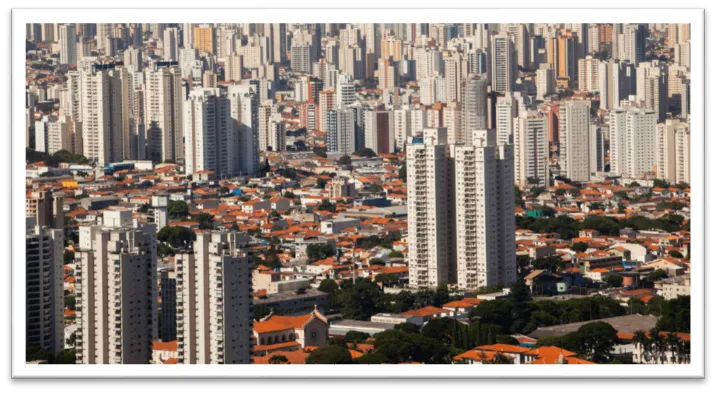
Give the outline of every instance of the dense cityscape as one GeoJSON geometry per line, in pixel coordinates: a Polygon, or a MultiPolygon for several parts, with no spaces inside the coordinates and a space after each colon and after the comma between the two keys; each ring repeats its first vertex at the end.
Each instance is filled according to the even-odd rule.
{"type": "Polygon", "coordinates": [[[475,23],[177,24],[32,23],[26,25],[26,363],[48,364],[690,364],[690,26],[686,24],[475,23]]]}

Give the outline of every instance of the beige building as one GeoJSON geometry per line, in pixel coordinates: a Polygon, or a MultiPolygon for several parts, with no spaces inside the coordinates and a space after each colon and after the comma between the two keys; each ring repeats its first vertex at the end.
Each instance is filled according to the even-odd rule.
{"type": "Polygon", "coordinates": [[[158,337],[156,226],[152,224],[133,224],[128,210],[114,210],[103,213],[104,225],[82,227],[80,233],[80,251],[76,253],[77,343],[76,348],[77,364],[148,364],[152,359],[152,341],[158,337]]]}
{"type": "Polygon", "coordinates": [[[522,186],[529,184],[529,179],[537,179],[537,185],[544,186],[548,186],[549,174],[548,168],[549,162],[549,147],[547,135],[548,122],[546,117],[542,114],[532,111],[523,111],[514,121],[514,167],[515,171],[514,178],[515,184],[522,186]]]}
{"type": "Polygon", "coordinates": [[[565,101],[560,105],[559,128],[559,163],[562,176],[577,182],[586,182],[590,180],[589,161],[589,145],[590,111],[589,102],[581,101],[565,101]]]}
{"type": "Polygon", "coordinates": [[[328,339],[328,323],[325,317],[315,308],[312,312],[304,315],[290,316],[275,315],[271,314],[253,324],[253,337],[256,343],[256,352],[264,352],[269,349],[266,346],[281,344],[288,346],[295,345],[301,348],[312,347],[319,347],[325,344],[328,339]]]}
{"type": "Polygon", "coordinates": [[[253,315],[251,268],[247,253],[248,237],[237,232],[199,232],[193,248],[194,253],[177,255],[176,260],[177,282],[177,320],[178,364],[246,364],[250,362],[252,346],[251,338],[253,315]]]}
{"type": "Polygon", "coordinates": [[[451,199],[452,179],[449,145],[447,143],[447,128],[425,128],[422,139],[414,139],[407,147],[408,219],[408,234],[409,252],[408,259],[410,287],[436,287],[440,284],[455,280],[454,263],[454,249],[451,228],[454,228],[451,199]]]}
{"type": "Polygon", "coordinates": [[[514,162],[512,145],[497,145],[494,131],[475,131],[472,141],[472,145],[454,146],[454,154],[455,182],[454,180],[457,283],[459,288],[467,290],[475,290],[482,287],[500,284],[507,286],[512,284],[516,279],[517,270],[515,249],[514,202],[510,197],[514,195],[514,162]]]}
{"type": "Polygon", "coordinates": [[[181,71],[176,65],[168,67],[159,67],[153,70],[145,70],[146,89],[144,95],[145,108],[144,112],[146,124],[159,132],[159,138],[148,138],[150,144],[149,151],[156,151],[160,153],[158,157],[149,157],[153,160],[160,162],[171,160],[177,162],[184,161],[184,139],[182,115],[183,97],[181,71]],[[154,141],[158,142],[159,146],[151,146],[154,141]]]}

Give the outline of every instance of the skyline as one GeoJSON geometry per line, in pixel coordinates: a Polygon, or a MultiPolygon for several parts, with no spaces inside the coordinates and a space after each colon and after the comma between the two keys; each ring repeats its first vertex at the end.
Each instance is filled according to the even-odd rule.
{"type": "Polygon", "coordinates": [[[46,260],[55,288],[62,282],[64,294],[39,287],[40,298],[54,307],[39,323],[56,337],[62,320],[64,350],[59,350],[57,338],[28,342],[34,357],[63,358],[73,352],[77,363],[503,363],[524,364],[689,363],[690,325],[667,313],[690,312],[690,144],[691,40],[689,24],[533,23],[273,24],[83,24],[27,24],[26,78],[27,240],[47,234],[54,250],[46,260]],[[396,356],[372,336],[422,342],[427,347],[396,356]],[[567,322],[586,322],[598,331],[602,349],[585,345],[586,330],[568,327],[567,322]],[[550,341],[539,330],[566,328],[561,341],[550,341]],[[672,341],[668,350],[656,349],[661,332],[672,341]],[[596,305],[602,311],[586,316],[575,310],[596,305]],[[101,332],[114,321],[116,327],[108,337],[101,332]],[[131,301],[116,305],[111,296],[131,301]],[[183,305],[188,297],[196,308],[183,305]]]}

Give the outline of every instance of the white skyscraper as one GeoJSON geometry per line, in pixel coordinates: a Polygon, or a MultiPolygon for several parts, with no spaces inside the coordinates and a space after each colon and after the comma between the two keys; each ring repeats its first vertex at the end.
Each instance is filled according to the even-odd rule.
{"type": "Polygon", "coordinates": [[[521,186],[527,185],[531,183],[541,186],[548,186],[549,173],[548,169],[549,159],[549,145],[547,135],[547,129],[548,125],[547,118],[543,115],[533,111],[525,111],[514,119],[514,138],[515,176],[514,174],[515,183],[521,186]]]}
{"type": "Polygon", "coordinates": [[[505,93],[513,90],[513,84],[517,75],[517,65],[514,44],[509,35],[505,33],[503,33],[492,36],[491,47],[491,63],[492,85],[492,90],[499,93],[505,93]]]}
{"type": "Polygon", "coordinates": [[[148,364],[152,358],[152,341],[158,337],[156,226],[152,224],[133,224],[130,210],[105,211],[102,225],[80,227],[80,251],[76,255],[76,300],[78,308],[77,317],[77,341],[76,348],[77,364],[148,364]]]}
{"type": "Polygon", "coordinates": [[[185,164],[187,173],[195,173],[200,171],[209,170],[214,172],[220,177],[233,175],[233,159],[231,155],[236,153],[232,144],[234,131],[232,124],[230,101],[219,89],[202,89],[196,88],[190,92],[188,99],[184,102],[184,125],[186,144],[185,164]]]}
{"type": "Polygon", "coordinates": [[[37,217],[26,217],[26,258],[25,262],[26,282],[26,348],[38,347],[53,353],[59,353],[64,347],[64,273],[63,266],[64,244],[63,229],[54,229],[37,225],[37,217]]]}
{"type": "Polygon", "coordinates": [[[559,128],[560,158],[559,162],[562,176],[566,177],[573,181],[580,182],[588,182],[590,177],[589,164],[589,143],[590,111],[589,102],[579,101],[564,101],[560,106],[559,128]]]}
{"type": "Polygon", "coordinates": [[[462,121],[461,138],[458,140],[463,140],[466,135],[475,130],[487,129],[487,89],[488,81],[485,75],[472,74],[467,76],[463,83],[461,102],[462,121]]]}
{"type": "Polygon", "coordinates": [[[73,65],[77,64],[77,42],[76,29],[74,24],[64,24],[59,26],[60,64],[67,65],[73,65]]]}
{"type": "Polygon", "coordinates": [[[285,151],[286,143],[286,130],[280,114],[276,113],[271,116],[269,120],[268,129],[268,149],[272,151],[285,151]]]}
{"type": "Polygon", "coordinates": [[[674,184],[681,182],[689,183],[688,177],[690,152],[689,139],[689,123],[677,119],[668,119],[663,123],[656,124],[655,159],[656,177],[667,181],[674,184]]]}
{"type": "Polygon", "coordinates": [[[84,155],[90,160],[102,165],[123,160],[123,141],[129,129],[128,116],[124,122],[129,109],[126,101],[129,96],[127,92],[128,84],[126,69],[115,68],[113,64],[94,64],[91,70],[81,70],[81,106],[83,147],[84,155]]]}
{"type": "Polygon", "coordinates": [[[655,163],[655,132],[658,115],[653,111],[637,108],[620,108],[609,112],[610,142],[610,170],[613,175],[629,178],[639,178],[643,173],[651,172],[655,163]]]}
{"type": "Polygon", "coordinates": [[[163,59],[167,61],[178,61],[179,57],[179,30],[175,27],[167,28],[163,31],[162,48],[163,59]]]}
{"type": "Polygon", "coordinates": [[[412,136],[411,121],[411,115],[412,111],[406,106],[394,109],[393,114],[393,126],[395,137],[395,141],[396,147],[403,152],[409,137],[412,136]]]}
{"type": "Polygon", "coordinates": [[[160,156],[150,156],[151,161],[160,162],[168,161],[181,162],[184,158],[184,139],[182,115],[183,98],[182,81],[180,70],[177,66],[163,66],[155,65],[154,70],[145,70],[146,89],[144,94],[145,110],[144,115],[147,126],[155,132],[160,132],[157,136],[149,135],[150,146],[148,150],[158,152],[160,156]],[[160,145],[153,146],[156,140],[160,145]]]}
{"type": "Polygon", "coordinates": [[[450,151],[447,142],[447,128],[425,128],[422,138],[415,138],[407,145],[408,220],[408,233],[409,253],[408,257],[409,275],[409,283],[411,287],[436,287],[440,284],[447,283],[455,276],[454,267],[453,240],[450,229],[454,229],[454,218],[452,214],[452,170],[450,162],[450,151]]]}
{"type": "Polygon", "coordinates": [[[243,174],[253,174],[259,170],[260,160],[258,125],[258,96],[253,85],[230,85],[228,88],[228,97],[230,101],[231,109],[231,117],[232,125],[236,128],[235,133],[238,139],[238,146],[234,155],[236,173],[243,174]]]}
{"type": "Polygon", "coordinates": [[[647,108],[656,112],[658,116],[659,121],[663,121],[666,117],[666,113],[668,109],[668,67],[663,63],[657,60],[650,62],[644,62],[639,64],[636,70],[636,98],[640,101],[644,101],[647,108]]]}
{"type": "Polygon", "coordinates": [[[540,68],[536,71],[536,75],[535,79],[536,87],[537,92],[536,97],[537,100],[544,100],[544,98],[547,94],[552,93],[556,91],[556,87],[555,72],[553,68],[549,68],[548,64],[544,63],[546,64],[541,64],[540,68]]]}
{"type": "Polygon", "coordinates": [[[253,316],[251,266],[248,256],[248,237],[237,232],[206,232],[197,233],[197,239],[194,243],[193,253],[176,255],[177,286],[177,321],[178,363],[183,364],[247,364],[251,362],[253,316]]]}
{"type": "Polygon", "coordinates": [[[517,270],[515,249],[514,198],[514,174],[513,149],[511,145],[497,145],[494,130],[473,131],[472,145],[454,146],[454,185],[457,280],[458,287],[467,290],[475,290],[481,287],[490,286],[499,284],[509,286],[516,280],[517,270]]]}
{"type": "Polygon", "coordinates": [[[356,151],[355,144],[355,126],[354,111],[350,109],[337,109],[328,111],[327,150],[330,152],[340,152],[349,155],[356,151]]]}
{"type": "Polygon", "coordinates": [[[515,98],[510,94],[498,98],[495,107],[495,120],[497,143],[502,144],[514,144],[514,139],[513,124],[518,112],[518,104],[515,98]]]}
{"type": "Polygon", "coordinates": [[[586,56],[586,58],[578,60],[578,87],[580,91],[587,92],[594,92],[599,90],[599,67],[601,63],[599,58],[590,56],[586,56]]]}

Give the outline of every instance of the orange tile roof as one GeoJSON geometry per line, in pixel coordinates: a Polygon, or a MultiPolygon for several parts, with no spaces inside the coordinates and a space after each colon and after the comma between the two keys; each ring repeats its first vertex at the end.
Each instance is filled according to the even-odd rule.
{"type": "Polygon", "coordinates": [[[472,303],[467,301],[461,300],[456,300],[458,301],[453,301],[442,305],[443,308],[468,308],[473,307],[476,305],[472,303]]]}
{"type": "Polygon", "coordinates": [[[264,356],[257,357],[257,356],[252,357],[253,364],[270,364],[269,361],[272,357],[277,356],[283,356],[287,359],[289,364],[305,364],[305,361],[309,354],[308,352],[301,350],[296,351],[276,351],[268,354],[264,356]]]}
{"type": "Polygon", "coordinates": [[[402,313],[402,315],[409,316],[420,316],[422,317],[445,313],[450,313],[451,310],[444,309],[431,306],[427,306],[416,310],[410,310],[406,312],[402,313]]]}
{"type": "Polygon", "coordinates": [[[177,351],[178,349],[178,345],[177,340],[167,342],[157,341],[152,342],[152,349],[156,351],[177,351]]]}
{"type": "MultiPolygon", "coordinates": [[[[586,360],[575,357],[566,357],[564,358],[567,362],[567,364],[596,364],[596,363],[586,360]]],[[[558,357],[551,358],[539,358],[529,363],[530,364],[557,364],[558,357]]]]}
{"type": "Polygon", "coordinates": [[[314,313],[308,313],[310,314],[295,316],[288,316],[272,315],[262,321],[253,322],[253,330],[258,333],[263,333],[302,328],[312,317],[314,313]]]}
{"type": "Polygon", "coordinates": [[[576,353],[554,346],[544,346],[542,347],[535,348],[525,353],[528,355],[533,355],[539,358],[545,357],[546,358],[557,358],[561,353],[564,357],[575,356],[576,353]]]}

